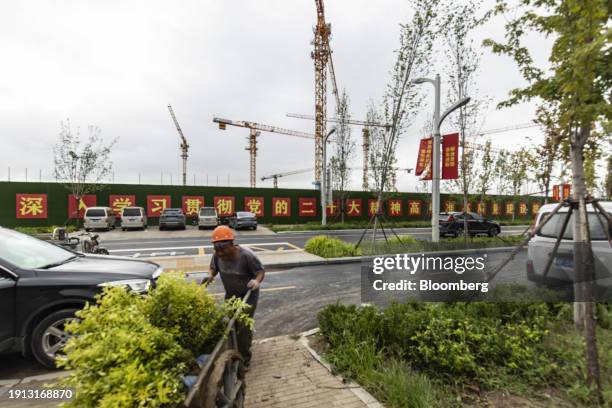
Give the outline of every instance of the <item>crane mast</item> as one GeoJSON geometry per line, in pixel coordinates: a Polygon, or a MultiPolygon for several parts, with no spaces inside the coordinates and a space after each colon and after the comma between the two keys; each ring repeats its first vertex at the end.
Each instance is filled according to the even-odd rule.
{"type": "Polygon", "coordinates": [[[282,134],[297,137],[308,139],[314,139],[315,135],[303,132],[253,122],[243,121],[236,121],[215,117],[214,116],[213,122],[218,124],[219,128],[223,130],[228,126],[242,127],[249,129],[248,146],[244,149],[249,151],[250,159],[250,184],[252,188],[256,188],[256,169],[257,143],[257,139],[262,131],[265,132],[282,134]]]}
{"type": "Polygon", "coordinates": [[[173,109],[169,103],[168,108],[181,140],[180,149],[181,147],[182,169],[182,177],[183,185],[187,185],[187,162],[189,146],[173,110],[173,109]]]}

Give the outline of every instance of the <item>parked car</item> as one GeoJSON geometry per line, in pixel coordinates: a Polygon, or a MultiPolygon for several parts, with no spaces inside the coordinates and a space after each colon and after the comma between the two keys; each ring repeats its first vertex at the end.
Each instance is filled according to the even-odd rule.
{"type": "MultiPolygon", "coordinates": [[[[496,236],[501,233],[501,227],[498,222],[488,219],[476,213],[470,212],[465,213],[468,223],[468,232],[471,237],[480,234],[485,234],[491,237],[496,236]]],[[[456,237],[463,235],[464,231],[464,212],[451,212],[449,213],[441,213],[439,218],[440,234],[443,237],[448,235],[456,237]]]]}
{"type": "Polygon", "coordinates": [[[162,230],[169,227],[174,228],[186,229],[186,218],[181,208],[167,208],[162,211],[159,220],[159,229],[162,230]]]}
{"type": "Polygon", "coordinates": [[[55,360],[70,337],[64,330],[64,325],[74,318],[74,314],[86,304],[95,302],[95,296],[106,286],[125,286],[136,292],[145,292],[153,285],[162,272],[162,268],[155,263],[129,258],[81,254],[51,243],[0,226],[0,308],[2,315],[0,319],[0,352],[20,352],[26,355],[32,355],[44,366],[55,367],[55,360]]]}
{"type": "Polygon", "coordinates": [[[126,207],[122,209],[121,216],[121,227],[123,231],[132,228],[143,229],[143,230],[147,228],[147,218],[146,211],[141,207],[126,207]]]}
{"type": "Polygon", "coordinates": [[[229,222],[229,227],[237,230],[243,228],[248,228],[256,230],[258,225],[256,215],[250,212],[237,212],[234,216],[230,217],[229,222]]]}
{"type": "Polygon", "coordinates": [[[203,229],[207,227],[215,227],[219,225],[219,221],[217,213],[215,207],[203,207],[199,209],[198,218],[198,228],[203,229]]]}
{"type": "MultiPolygon", "coordinates": [[[[527,276],[529,280],[551,287],[564,286],[574,281],[575,275],[573,254],[574,250],[573,239],[573,224],[576,213],[572,214],[554,259],[545,280],[543,276],[549,256],[561,232],[562,226],[567,215],[568,208],[564,207],[549,220],[543,227],[540,232],[531,239],[528,244],[527,261],[527,276]]],[[[594,260],[596,284],[603,287],[612,288],[612,248],[608,241],[608,234],[612,235],[612,225],[608,224],[607,219],[600,214],[595,212],[592,204],[587,204],[587,213],[588,223],[594,260]]],[[[535,226],[539,225],[546,216],[555,208],[557,204],[542,205],[536,216],[535,226]]],[[[612,213],[612,202],[600,202],[600,204],[608,213],[612,213]]]]}
{"type": "Polygon", "coordinates": [[[88,207],[85,211],[83,219],[85,231],[90,231],[96,229],[105,229],[107,230],[114,229],[116,225],[116,215],[110,207],[88,207]]]}

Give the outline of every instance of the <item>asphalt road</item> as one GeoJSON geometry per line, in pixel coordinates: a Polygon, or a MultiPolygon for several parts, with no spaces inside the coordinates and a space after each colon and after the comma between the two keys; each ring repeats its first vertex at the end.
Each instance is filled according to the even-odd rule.
{"type": "MultiPolygon", "coordinates": [[[[346,304],[361,304],[361,273],[360,264],[334,265],[296,268],[267,272],[256,314],[256,328],[255,337],[260,338],[297,333],[313,328],[317,326],[316,314],[326,305],[338,302],[346,304]]],[[[39,367],[35,361],[14,354],[0,356],[0,379],[18,378],[47,373],[51,371],[39,367]]],[[[525,273],[526,251],[522,251],[503,269],[494,282],[526,283],[525,273]]],[[[507,252],[488,253],[487,264],[490,268],[500,262],[507,256],[507,252]]],[[[218,278],[211,288],[214,293],[222,294],[222,288],[218,278]]]]}
{"type": "MultiPolygon", "coordinates": [[[[197,255],[201,247],[207,249],[212,247],[208,237],[180,237],[180,231],[176,231],[176,237],[172,237],[173,231],[168,231],[168,236],[164,238],[145,239],[106,240],[102,238],[101,245],[108,249],[112,255],[143,257],[197,255]]],[[[314,236],[323,234],[333,236],[347,242],[356,243],[361,237],[363,230],[338,230],[336,231],[316,231],[280,233],[272,235],[251,235],[238,237],[237,242],[241,244],[253,244],[270,250],[303,248],[307,241],[314,236]]],[[[431,228],[401,228],[395,230],[398,235],[411,235],[418,239],[430,240],[431,234],[431,228]]],[[[509,226],[502,228],[502,236],[515,235],[522,233],[527,226],[509,226]]]]}

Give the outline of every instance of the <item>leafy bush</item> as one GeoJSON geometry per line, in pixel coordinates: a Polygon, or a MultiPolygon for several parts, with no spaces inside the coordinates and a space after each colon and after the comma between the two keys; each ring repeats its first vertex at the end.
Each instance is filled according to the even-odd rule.
{"type": "MultiPolygon", "coordinates": [[[[349,377],[356,379],[392,406],[398,407],[411,406],[404,402],[392,402],[395,396],[385,391],[385,386],[373,380],[375,373],[389,375],[389,361],[395,361],[395,376],[386,380],[399,382],[398,373],[403,370],[407,376],[424,375],[438,383],[465,385],[476,384],[486,390],[516,384],[523,388],[554,385],[565,390],[568,395],[584,393],[586,370],[584,362],[584,341],[573,328],[567,310],[568,304],[535,302],[474,302],[445,304],[437,303],[419,303],[393,304],[382,310],[372,306],[361,307],[338,305],[329,305],[318,314],[320,329],[330,346],[326,358],[340,371],[349,377]]],[[[600,339],[602,368],[612,359],[612,352],[607,351],[612,341],[610,332],[602,328],[600,339]]],[[[602,374],[603,379],[610,375],[610,368],[606,368],[602,374]]],[[[503,297],[513,291],[506,289],[503,297]]],[[[426,383],[419,386],[426,390],[426,383]]],[[[582,402],[591,402],[581,397],[582,402]]]]}
{"type": "MultiPolygon", "coordinates": [[[[157,287],[144,296],[134,294],[121,287],[107,288],[102,295],[98,296],[96,305],[88,305],[76,314],[80,320],[71,322],[66,328],[75,334],[65,348],[66,357],[59,362],[60,366],[74,371],[60,383],[76,389],[75,397],[67,405],[82,408],[95,407],[109,408],[148,407],[166,407],[177,406],[184,400],[185,390],[180,377],[187,373],[196,356],[210,351],[215,343],[221,338],[225,326],[224,317],[249,307],[236,299],[218,306],[213,296],[207,293],[206,289],[192,282],[188,283],[183,276],[176,274],[163,274],[158,281],[157,287]]],[[[242,312],[239,319],[247,324],[252,324],[252,319],[242,312]]]]}
{"type": "Polygon", "coordinates": [[[321,235],[312,238],[308,240],[305,246],[305,250],[310,253],[326,258],[354,256],[358,256],[362,254],[360,250],[356,248],[354,244],[347,243],[339,239],[327,236],[321,235]]]}

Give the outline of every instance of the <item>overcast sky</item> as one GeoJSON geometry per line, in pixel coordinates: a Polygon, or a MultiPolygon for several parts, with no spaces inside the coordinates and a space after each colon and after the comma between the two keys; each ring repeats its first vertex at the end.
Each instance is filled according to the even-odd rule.
{"type": "MultiPolygon", "coordinates": [[[[6,180],[9,165],[12,180],[24,180],[27,167],[30,180],[38,180],[40,168],[44,179],[51,178],[53,163],[52,149],[62,120],[69,118],[74,126],[99,125],[105,138],[120,137],[112,153],[116,182],[136,183],[140,172],[142,183],[159,183],[163,172],[164,183],[180,181],[181,166],[178,135],[166,107],[171,102],[189,144],[188,183],[203,184],[227,183],[228,174],[232,186],[249,186],[249,162],[246,147],[248,130],[239,128],[218,129],[211,121],[214,115],[235,120],[247,120],[314,133],[314,122],[285,117],[286,112],[314,114],[314,68],[310,55],[316,14],[314,0],[157,1],[20,0],[0,5],[0,48],[4,54],[0,66],[0,130],[3,144],[0,153],[0,180],[6,180]]],[[[364,119],[369,99],[380,100],[394,60],[393,50],[398,46],[399,24],[410,19],[410,0],[326,0],[326,18],[332,25],[332,46],[338,84],[349,93],[352,118],[364,119]]],[[[480,90],[495,100],[485,118],[484,130],[531,121],[534,108],[529,104],[498,112],[494,104],[504,98],[510,88],[524,85],[513,63],[506,57],[495,56],[483,49],[480,90]]],[[[257,176],[314,167],[314,141],[263,132],[259,140],[257,176]]],[[[398,154],[400,167],[415,167],[419,134],[430,108],[424,105],[422,114],[401,141],[398,154]]],[[[525,136],[538,136],[537,128],[491,136],[496,146],[513,148],[526,143],[525,136]]],[[[478,45],[484,37],[502,38],[503,19],[489,23],[475,35],[478,45]]],[[[311,188],[313,173],[280,179],[280,186],[311,188]]],[[[545,63],[549,46],[540,40],[531,43],[538,61],[545,63]]],[[[399,190],[410,191],[418,184],[414,175],[402,175],[399,179],[399,190]]],[[[359,143],[354,166],[361,166],[360,128],[352,130],[359,143]]],[[[359,188],[361,175],[356,171],[352,187],[359,188]]],[[[329,93],[329,115],[333,114],[333,96],[329,93]]],[[[434,96],[430,89],[426,88],[428,101],[434,96]]],[[[442,72],[439,63],[430,73],[442,72]]],[[[271,186],[271,181],[257,182],[261,186],[271,186]]]]}

